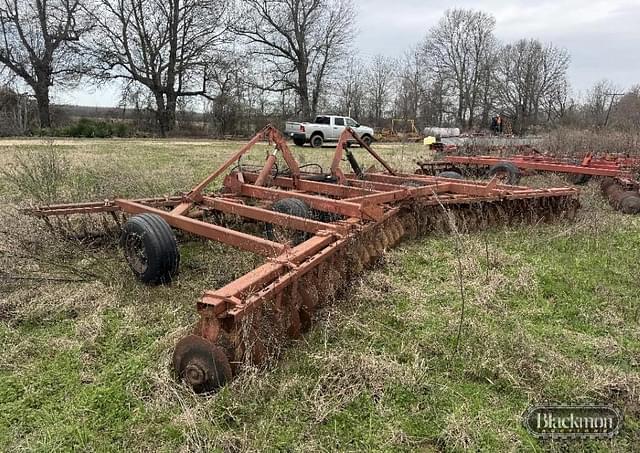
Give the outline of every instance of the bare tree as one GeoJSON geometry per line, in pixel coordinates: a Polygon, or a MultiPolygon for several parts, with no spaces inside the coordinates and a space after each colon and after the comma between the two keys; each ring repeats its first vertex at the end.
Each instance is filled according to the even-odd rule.
{"type": "Polygon", "coordinates": [[[97,24],[97,30],[88,46],[95,60],[94,76],[104,80],[116,79],[138,83],[150,90],[156,102],[156,119],[161,135],[166,135],[175,128],[178,99],[182,97],[207,96],[207,67],[213,64],[227,38],[227,25],[229,2],[212,0],[98,0],[98,7],[90,11],[97,24]]]}
{"type": "Polygon", "coordinates": [[[636,132],[640,131],[640,85],[636,85],[630,89],[627,93],[621,96],[616,104],[614,109],[611,114],[611,120],[610,122],[612,126],[627,132],[636,132]]]}
{"type": "Polygon", "coordinates": [[[398,86],[395,98],[395,115],[403,119],[416,119],[419,114],[421,105],[423,101],[427,88],[427,76],[423,70],[424,64],[422,54],[414,49],[412,49],[405,54],[400,64],[400,68],[398,76],[398,86]]]}
{"type": "Polygon", "coordinates": [[[50,86],[77,79],[79,73],[78,68],[80,55],[76,45],[82,35],[91,29],[91,24],[82,10],[81,0],[0,0],[0,25],[2,29],[2,39],[0,43],[0,62],[31,88],[37,101],[40,127],[51,127],[50,100],[50,86]]]}
{"type": "Polygon", "coordinates": [[[520,133],[524,133],[532,125],[536,125],[541,118],[542,110],[546,106],[549,114],[552,110],[548,105],[562,99],[562,93],[567,91],[567,73],[570,57],[566,50],[557,48],[550,44],[546,45],[537,40],[527,40],[523,39],[504,47],[501,52],[499,68],[499,89],[504,108],[508,114],[514,118],[514,125],[520,133]]]}
{"type": "Polygon", "coordinates": [[[616,95],[620,93],[620,88],[611,81],[606,79],[596,82],[594,85],[587,93],[583,108],[584,119],[588,126],[593,127],[600,127],[606,124],[608,114],[615,106],[616,101],[619,100],[616,95]]]}
{"type": "Polygon", "coordinates": [[[375,126],[379,127],[390,100],[392,87],[395,81],[395,68],[396,64],[393,59],[378,55],[372,61],[370,66],[367,71],[366,83],[365,83],[369,109],[370,117],[373,121],[375,126]]]}
{"type": "Polygon", "coordinates": [[[344,69],[340,74],[340,83],[336,84],[335,95],[337,103],[336,107],[338,112],[344,113],[357,119],[363,118],[365,110],[365,82],[364,84],[365,75],[361,69],[363,64],[360,59],[353,59],[350,65],[345,65],[344,69]]]}
{"type": "Polygon", "coordinates": [[[294,90],[299,100],[302,117],[309,118],[315,114],[324,91],[328,75],[345,55],[353,34],[353,18],[355,14],[349,0],[244,0],[243,20],[238,22],[234,29],[241,36],[245,37],[254,49],[254,55],[267,60],[270,66],[270,74],[263,83],[262,88],[277,92],[294,90]]]}
{"type": "Polygon", "coordinates": [[[33,101],[28,95],[17,92],[5,84],[0,84],[0,136],[25,134],[34,121],[36,114],[37,107],[33,101]]]}
{"type": "Polygon", "coordinates": [[[494,36],[495,18],[488,14],[480,11],[457,9],[447,10],[444,16],[435,27],[431,29],[426,38],[423,48],[429,68],[436,72],[441,80],[445,81],[451,85],[457,98],[457,111],[456,116],[460,125],[470,127],[474,125],[477,108],[481,106],[484,96],[483,89],[487,89],[487,80],[489,80],[496,47],[496,40],[494,36]]]}

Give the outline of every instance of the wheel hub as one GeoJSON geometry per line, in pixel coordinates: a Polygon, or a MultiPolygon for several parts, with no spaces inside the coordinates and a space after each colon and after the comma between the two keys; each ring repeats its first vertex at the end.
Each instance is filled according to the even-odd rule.
{"type": "Polygon", "coordinates": [[[148,265],[148,261],[142,238],[136,234],[131,234],[127,236],[125,243],[125,254],[127,259],[134,271],[140,274],[144,273],[146,270],[148,265]]]}

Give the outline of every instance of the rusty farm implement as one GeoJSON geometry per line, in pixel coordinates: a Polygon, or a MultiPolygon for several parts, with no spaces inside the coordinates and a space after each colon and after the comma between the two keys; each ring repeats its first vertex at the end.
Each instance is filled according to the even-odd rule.
{"type": "Polygon", "coordinates": [[[595,156],[589,153],[580,160],[565,158],[536,153],[507,156],[447,156],[441,161],[418,161],[418,174],[440,174],[445,170],[449,175],[498,177],[510,184],[518,184],[521,177],[539,172],[549,172],[566,174],[570,182],[577,185],[585,184],[593,177],[603,177],[601,185],[603,193],[615,209],[631,214],[640,213],[640,183],[635,178],[640,172],[640,157],[615,154],[613,155],[595,156]]]}
{"type": "Polygon", "coordinates": [[[192,333],[179,341],[174,350],[173,363],[177,376],[198,392],[209,392],[228,382],[247,363],[261,364],[289,338],[299,337],[310,325],[314,311],[325,302],[342,294],[362,270],[403,239],[434,231],[473,231],[496,225],[530,223],[573,217],[578,206],[578,190],[570,188],[535,189],[499,184],[497,177],[487,183],[397,172],[349,128],[344,132],[336,148],[329,171],[309,172],[298,164],[280,133],[271,126],[267,126],[215,171],[187,193],[174,198],[115,199],[94,203],[46,206],[31,210],[31,214],[43,218],[108,212],[127,219],[122,228],[121,246],[127,261],[137,278],[148,284],[168,283],[177,277],[180,261],[179,248],[173,228],[263,256],[263,264],[220,289],[206,289],[196,305],[200,318],[192,333]],[[261,167],[232,166],[256,144],[265,140],[276,146],[261,167]],[[385,171],[363,171],[355,156],[355,152],[368,152],[385,171]],[[264,234],[254,234],[242,228],[243,222],[265,223],[264,234]],[[222,190],[208,191],[208,187],[224,174],[222,190]],[[216,219],[230,215],[241,221],[230,226],[216,219]],[[275,170],[279,154],[286,164],[287,170],[275,170]],[[362,148],[352,150],[348,144],[358,142],[362,148]],[[344,159],[351,169],[343,171],[340,167],[344,159]]]}

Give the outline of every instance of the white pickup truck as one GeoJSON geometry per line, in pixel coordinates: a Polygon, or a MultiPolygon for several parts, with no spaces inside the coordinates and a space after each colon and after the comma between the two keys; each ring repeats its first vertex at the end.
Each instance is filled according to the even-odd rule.
{"type": "Polygon", "coordinates": [[[329,115],[318,115],[313,123],[305,122],[301,123],[297,122],[286,122],[285,129],[285,134],[293,139],[294,143],[298,146],[303,146],[309,142],[313,148],[320,148],[325,142],[336,142],[346,127],[351,127],[361,138],[366,144],[370,144],[373,140],[374,132],[372,128],[361,125],[354,120],[348,117],[329,115]]]}

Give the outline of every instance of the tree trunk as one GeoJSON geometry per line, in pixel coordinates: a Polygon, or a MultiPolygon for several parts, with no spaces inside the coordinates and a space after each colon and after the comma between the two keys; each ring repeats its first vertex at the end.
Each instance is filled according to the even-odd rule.
{"type": "Polygon", "coordinates": [[[168,127],[166,113],[166,109],[164,97],[161,93],[155,93],[156,103],[156,119],[160,134],[162,137],[166,137],[168,132],[168,127]]]}
{"type": "Polygon", "coordinates": [[[167,131],[170,132],[174,130],[176,125],[177,96],[173,93],[167,94],[166,115],[166,121],[167,131]]]}
{"type": "Polygon", "coordinates": [[[175,128],[177,100],[175,95],[173,94],[168,95],[166,101],[164,95],[160,93],[155,94],[157,108],[156,111],[156,119],[161,137],[167,137],[170,132],[175,128]]]}
{"type": "Polygon", "coordinates": [[[459,83],[458,90],[458,102],[457,119],[460,127],[464,127],[465,123],[464,112],[465,107],[464,106],[464,90],[463,86],[459,83]]]}
{"type": "Polygon", "coordinates": [[[307,76],[307,64],[299,63],[297,68],[298,76],[298,96],[300,101],[301,107],[301,112],[303,121],[309,121],[313,120],[312,115],[316,112],[312,112],[312,108],[311,103],[309,97],[309,88],[307,76]]]}
{"type": "Polygon", "coordinates": [[[308,96],[308,92],[305,92],[301,89],[298,94],[301,107],[301,115],[303,121],[312,121],[312,111],[310,101],[308,96]]]}
{"type": "Polygon", "coordinates": [[[50,128],[51,126],[50,108],[49,93],[49,86],[44,84],[37,86],[34,90],[36,99],[38,107],[39,123],[41,128],[50,128]]]}

